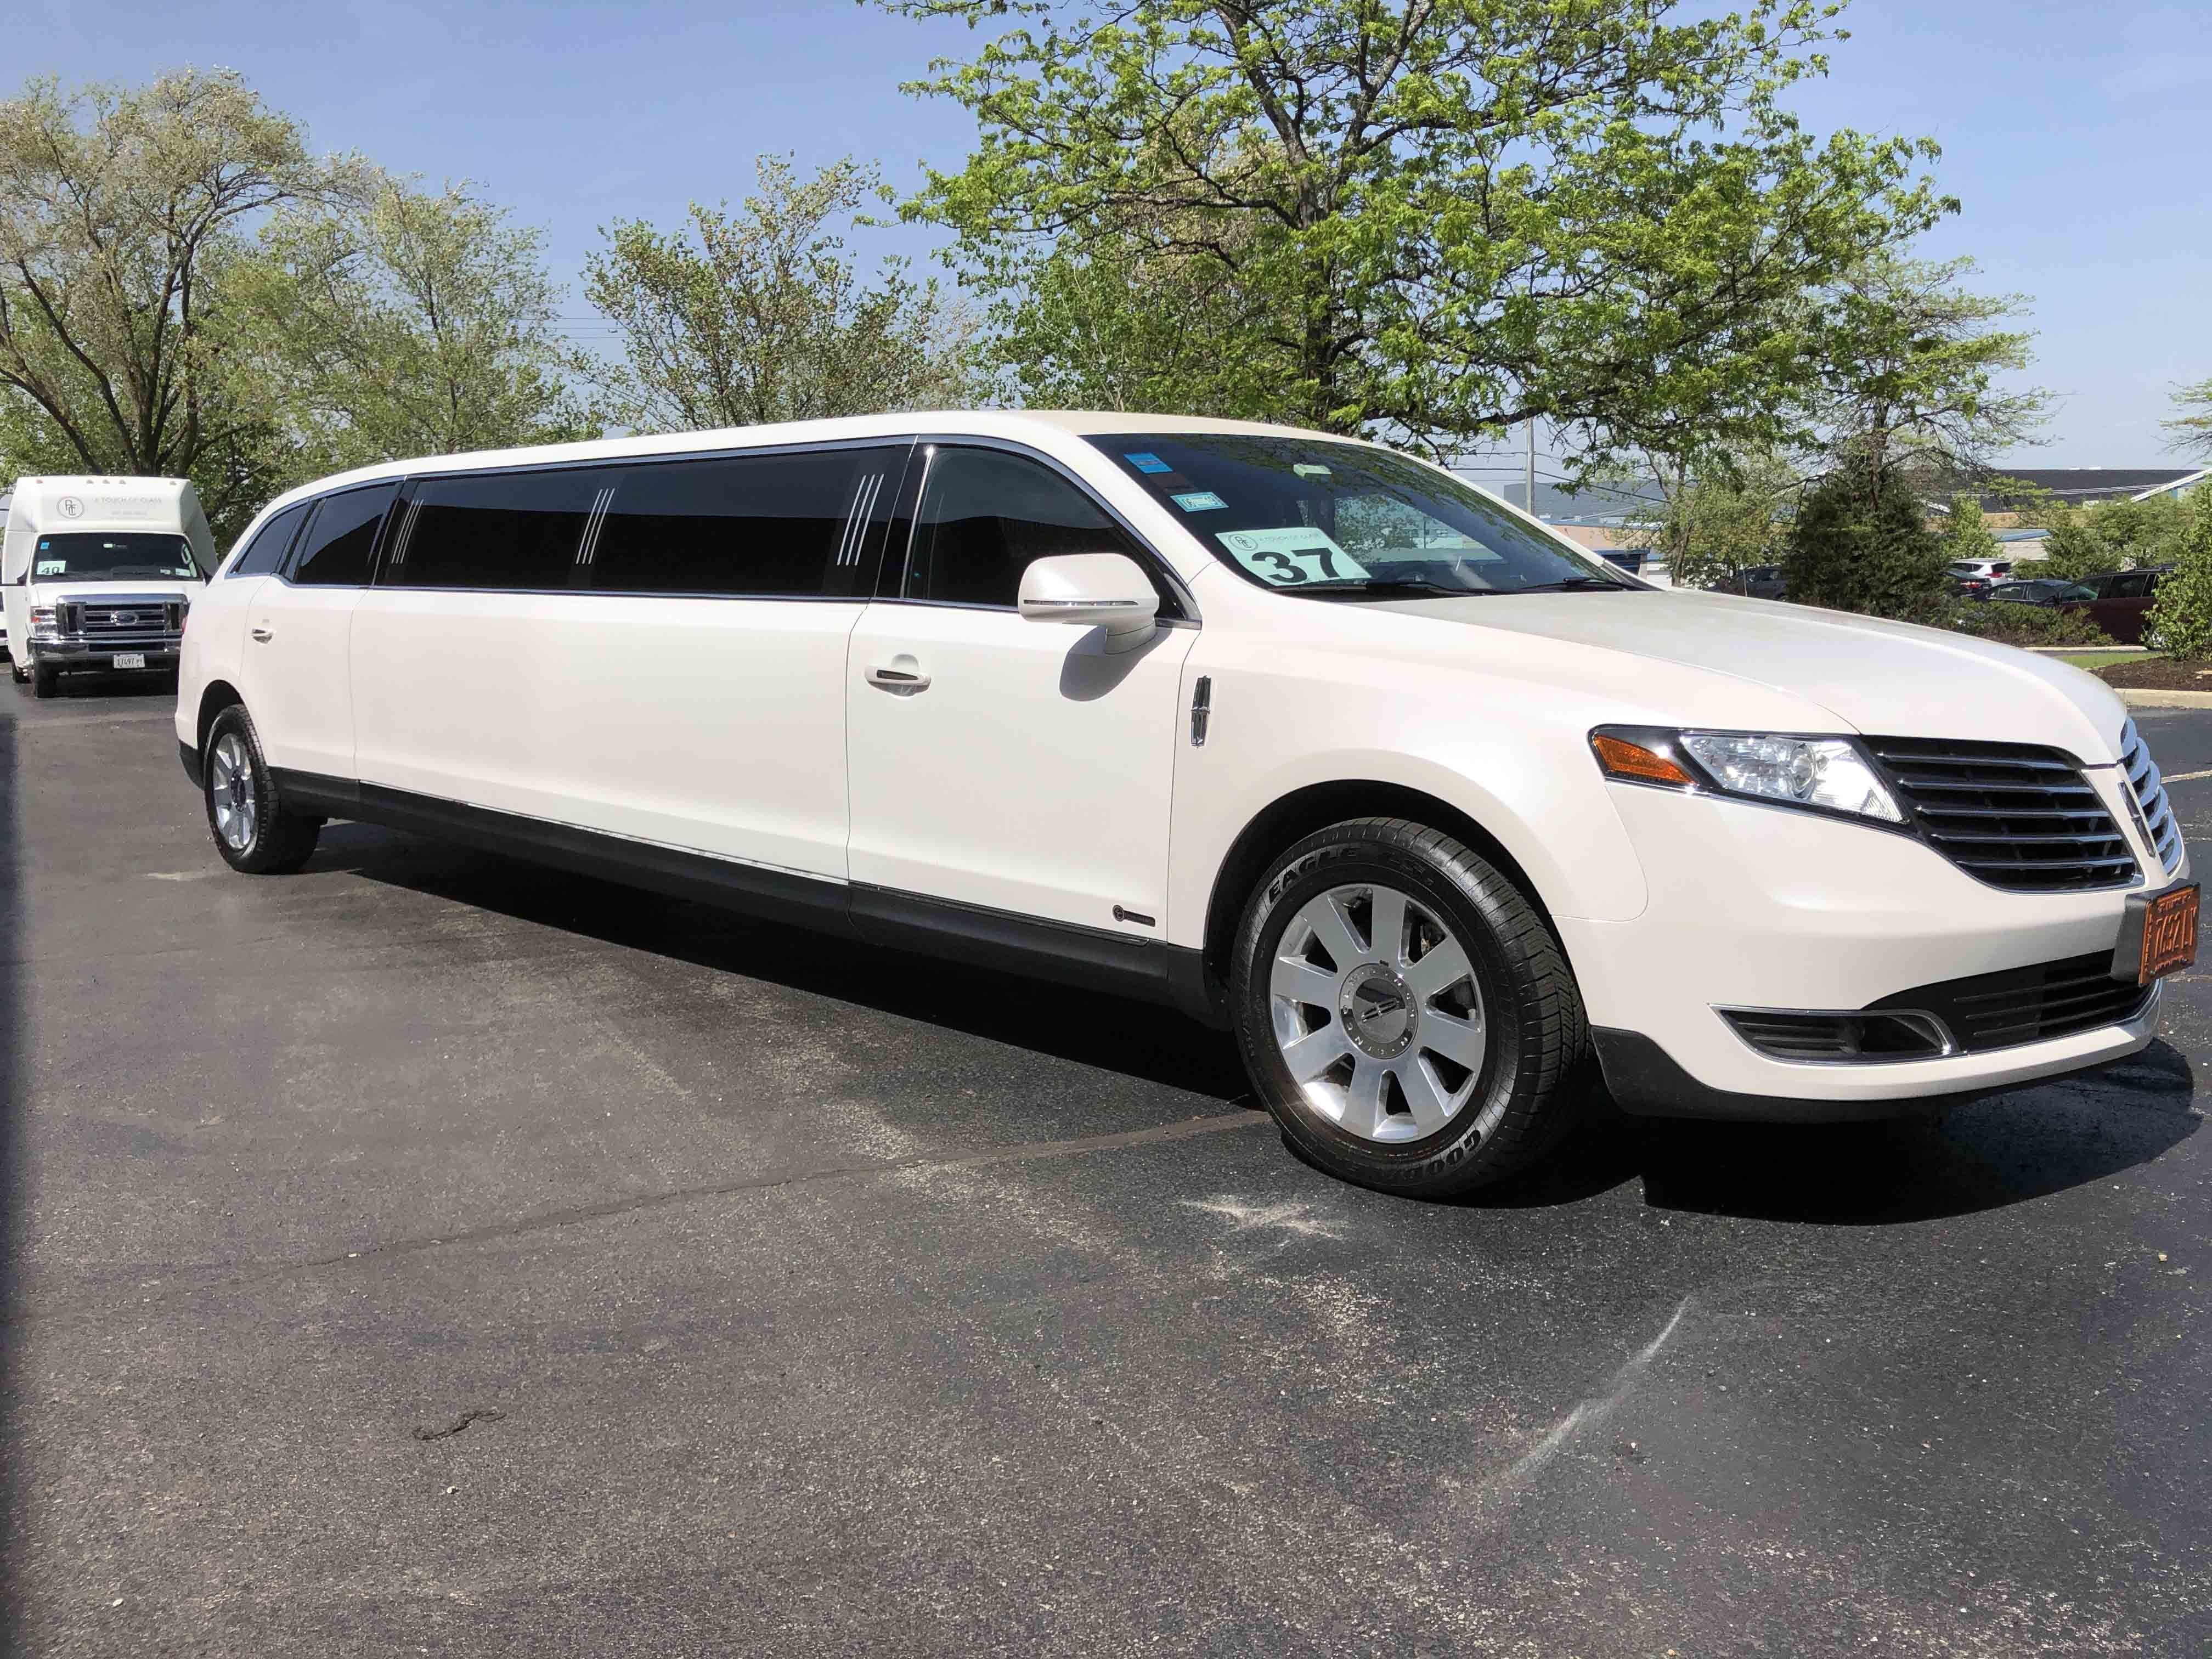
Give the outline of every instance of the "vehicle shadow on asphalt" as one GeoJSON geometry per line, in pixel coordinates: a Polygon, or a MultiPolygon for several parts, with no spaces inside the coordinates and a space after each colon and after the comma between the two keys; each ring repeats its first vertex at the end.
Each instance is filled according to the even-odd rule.
{"type": "MultiPolygon", "coordinates": [[[[2162,1041],[2132,1060],[2094,1075],[1875,1123],[1799,1126],[1641,1120],[1622,1115],[1598,1087],[1584,1123],[1559,1152],[1525,1174],[1452,1202],[1475,1208],[1555,1207],[1581,1202],[1640,1179],[1646,1204],[1656,1208],[1821,1224],[1875,1226],[1995,1209],[2084,1184],[2155,1158],[2198,1130],[2189,1060],[2162,1041]]],[[[1231,1038],[1179,1016],[1126,999],[898,953],[368,825],[331,824],[312,865],[623,946],[862,1006],[1246,1106],[1255,1104],[1231,1038]]]]}
{"type": "MultiPolygon", "coordinates": [[[[175,678],[162,672],[123,672],[64,674],[58,681],[51,702],[124,700],[137,702],[161,701],[173,704],[179,693],[175,678]]],[[[28,702],[30,694],[27,687],[11,688],[28,702]]]]}
{"type": "Polygon", "coordinates": [[[1929,1220],[2006,1206],[2087,1184],[2158,1158],[2202,1127],[2191,1065],[2185,1054],[2161,1040],[2139,1055],[2097,1073],[1960,1104],[1924,1108],[1911,1116],[1866,1123],[1791,1126],[1629,1118],[1601,1096],[1589,1123],[1548,1164],[1468,1202],[1515,1206],[1555,1204],[1639,1178],[1647,1206],[1658,1209],[1826,1225],[1870,1226],[1929,1220]]]}
{"type": "Polygon", "coordinates": [[[1232,1103],[1250,1104],[1250,1091],[1231,1039],[1182,1016],[1121,998],[903,953],[376,827],[348,823],[327,826],[309,870],[337,870],[539,925],[889,1013],[1232,1103]]]}

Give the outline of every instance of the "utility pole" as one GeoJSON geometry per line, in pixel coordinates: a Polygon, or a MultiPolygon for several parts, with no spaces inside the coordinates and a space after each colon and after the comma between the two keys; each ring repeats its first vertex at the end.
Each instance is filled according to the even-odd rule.
{"type": "Polygon", "coordinates": [[[1536,417],[1532,414],[1527,422],[1527,441],[1525,480],[1524,508],[1534,518],[1534,514],[1536,417]]]}

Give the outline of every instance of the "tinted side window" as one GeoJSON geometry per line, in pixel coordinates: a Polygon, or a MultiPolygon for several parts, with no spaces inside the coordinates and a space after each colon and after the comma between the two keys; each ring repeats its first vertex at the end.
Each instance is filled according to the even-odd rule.
{"type": "Polygon", "coordinates": [[[288,579],[299,585],[360,586],[367,582],[377,531],[397,492],[396,483],[370,486],[323,497],[301,540],[288,579]]]}
{"type": "Polygon", "coordinates": [[[2149,594],[2154,584],[2154,577],[2151,573],[2134,572],[2117,577],[2106,591],[2106,597],[2112,599],[2141,599],[2149,594]]]}
{"type": "Polygon", "coordinates": [[[228,577],[267,574],[278,568],[289,548],[295,534],[313,503],[303,501],[285,509],[264,522],[227,572],[228,577]]]}
{"type": "Polygon", "coordinates": [[[378,577],[380,586],[521,590],[566,588],[600,483],[595,474],[574,471],[416,479],[392,549],[378,577]]]}
{"type": "Polygon", "coordinates": [[[882,476],[896,466],[900,452],[887,448],[647,463],[596,470],[595,483],[611,490],[580,559],[579,585],[606,592],[665,592],[744,596],[848,597],[863,593],[873,573],[861,570],[860,538],[846,535],[857,501],[863,514],[885,487],[882,476]]]}
{"type": "Polygon", "coordinates": [[[916,520],[903,590],[906,598],[972,605],[1014,607],[1022,575],[1033,559],[1063,554],[1131,550],[1117,527],[1089,498],[1050,469],[1022,457],[988,450],[943,447],[932,458],[916,520]]]}

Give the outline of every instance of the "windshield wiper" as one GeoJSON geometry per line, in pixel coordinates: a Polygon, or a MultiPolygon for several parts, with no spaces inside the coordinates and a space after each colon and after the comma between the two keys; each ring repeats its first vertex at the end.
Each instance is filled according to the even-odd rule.
{"type": "Polygon", "coordinates": [[[1580,591],[1637,591],[1630,584],[1594,575],[1579,575],[1550,582],[1540,583],[1504,591],[1519,592],[1580,591]]]}
{"type": "Polygon", "coordinates": [[[1276,591],[1297,593],[1324,592],[1389,596],[1415,594],[1460,597],[1498,591],[1466,588],[1415,579],[1354,578],[1351,579],[1328,579],[1285,585],[1276,591]]]}

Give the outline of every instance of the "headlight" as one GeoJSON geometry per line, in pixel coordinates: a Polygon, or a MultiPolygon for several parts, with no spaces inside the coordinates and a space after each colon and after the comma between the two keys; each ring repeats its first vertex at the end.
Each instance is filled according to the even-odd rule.
{"type": "Polygon", "coordinates": [[[1608,777],[1666,787],[1706,791],[1862,817],[1902,827],[1905,817],[1875,768],[1854,741],[1845,738],[1607,726],[1590,734],[1594,753],[1608,777]]]}
{"type": "Polygon", "coordinates": [[[34,639],[43,634],[51,636],[56,634],[58,627],[58,612],[56,607],[32,607],[29,615],[32,635],[34,639]]]}

